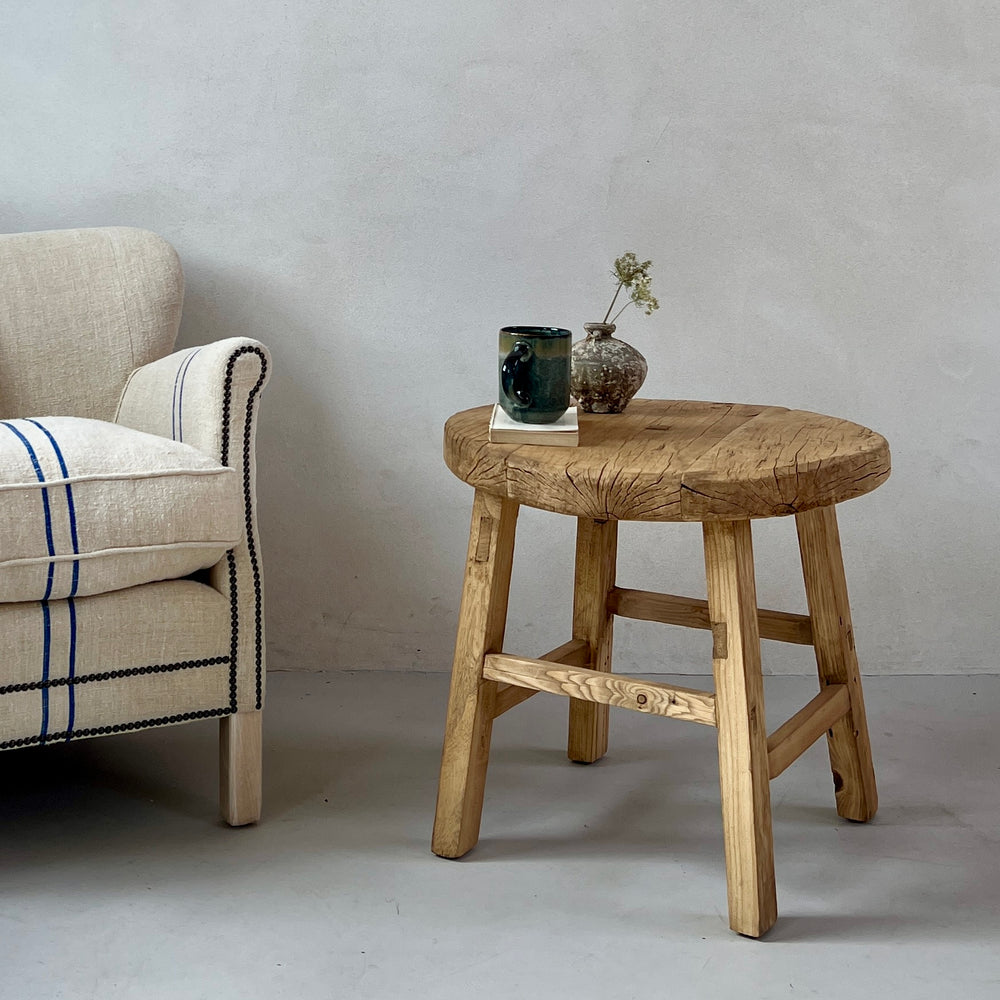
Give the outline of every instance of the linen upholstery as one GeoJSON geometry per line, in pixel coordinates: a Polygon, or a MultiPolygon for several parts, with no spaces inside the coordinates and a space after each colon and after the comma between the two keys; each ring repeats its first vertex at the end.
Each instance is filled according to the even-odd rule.
{"type": "MultiPolygon", "coordinates": [[[[153,434],[161,450],[202,453],[218,482],[229,481],[224,550],[211,565],[188,578],[144,583],[91,595],[0,603],[0,749],[111,733],[259,710],[263,706],[265,661],[260,552],[257,538],[255,447],[257,406],[270,369],[267,349],[256,341],[239,337],[171,354],[180,316],[183,281],[176,254],[160,237],[142,231],[117,228],[0,236],[0,416],[20,427],[30,418],[63,432],[51,414],[104,421],[109,442],[115,434],[153,434]]],[[[14,536],[12,491],[0,490],[0,562],[5,558],[5,531],[14,536]]],[[[194,522],[205,517],[206,500],[182,504],[183,516],[194,522]]],[[[61,486],[48,489],[54,514],[61,486]]]]}
{"type": "Polygon", "coordinates": [[[230,338],[199,348],[180,351],[135,370],[123,392],[115,421],[142,431],[180,438],[236,470],[240,480],[243,500],[243,536],[240,542],[208,571],[211,585],[232,600],[233,614],[242,627],[234,628],[232,658],[240,667],[237,679],[240,706],[262,707],[264,676],[264,626],[256,502],[256,480],[255,443],[259,395],[270,374],[269,354],[262,344],[249,338],[230,338]]]}
{"type": "Polygon", "coordinates": [[[0,421],[0,500],[4,515],[0,520],[0,601],[44,600],[101,593],[158,580],[179,578],[218,562],[242,537],[243,513],[237,474],[192,446],[103,421],[74,417],[48,417],[0,421]]]}
{"type": "Polygon", "coordinates": [[[54,414],[112,419],[124,383],[133,369],[172,351],[179,327],[183,294],[182,274],[175,251],[166,241],[150,232],[128,228],[104,228],[6,235],[0,239],[0,418],[54,414]]]}
{"type": "Polygon", "coordinates": [[[196,717],[222,716],[230,713],[230,608],[227,599],[212,588],[190,579],[154,583],[101,595],[56,601],[0,604],[0,662],[3,666],[0,688],[0,735],[5,746],[30,744],[100,735],[106,730],[124,731],[196,717]]]}

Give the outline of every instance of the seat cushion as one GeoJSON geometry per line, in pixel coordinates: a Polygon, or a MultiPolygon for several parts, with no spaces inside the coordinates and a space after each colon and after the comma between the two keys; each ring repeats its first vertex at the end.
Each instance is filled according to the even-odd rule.
{"type": "Polygon", "coordinates": [[[243,537],[244,506],[237,474],[191,446],[107,422],[77,417],[43,417],[0,421],[0,602],[34,601],[97,594],[159,580],[179,578],[214,564],[243,537]]]}

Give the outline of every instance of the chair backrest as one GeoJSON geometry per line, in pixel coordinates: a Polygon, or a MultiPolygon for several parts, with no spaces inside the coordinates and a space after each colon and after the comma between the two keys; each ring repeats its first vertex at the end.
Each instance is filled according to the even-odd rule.
{"type": "Polygon", "coordinates": [[[166,241],[149,231],[116,227],[0,235],[0,418],[59,415],[112,419],[126,380],[133,369],[172,352],[178,331],[183,297],[183,277],[176,253],[166,241]]]}

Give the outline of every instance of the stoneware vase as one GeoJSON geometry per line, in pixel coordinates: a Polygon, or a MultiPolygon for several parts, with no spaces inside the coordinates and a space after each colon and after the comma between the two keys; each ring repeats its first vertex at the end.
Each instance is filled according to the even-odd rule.
{"type": "Polygon", "coordinates": [[[604,323],[583,324],[588,336],[574,346],[571,353],[571,390],[581,410],[591,413],[621,413],[644,382],[647,372],[647,363],[642,354],[630,345],[614,337],[615,325],[604,323]]]}

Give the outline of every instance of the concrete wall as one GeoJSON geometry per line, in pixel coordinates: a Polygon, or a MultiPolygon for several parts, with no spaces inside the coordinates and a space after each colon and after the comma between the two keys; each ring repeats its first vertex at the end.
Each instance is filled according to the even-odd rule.
{"type": "MultiPolygon", "coordinates": [[[[496,329],[512,322],[581,326],[602,316],[611,292],[610,261],[627,249],[652,258],[659,313],[625,315],[618,328],[650,361],[644,395],[778,403],[844,415],[882,431],[893,445],[895,475],[879,492],[840,508],[860,648],[869,672],[996,671],[999,432],[1000,169],[1000,27],[994,4],[975,0],[803,3],[688,0],[631,3],[463,0],[320,1],[41,0],[0,6],[0,231],[125,223],[155,229],[177,245],[187,268],[188,296],[182,344],[246,333],[274,349],[276,374],[263,405],[259,458],[272,668],[448,668],[472,494],[440,462],[440,425],[453,410],[493,400],[496,329]]],[[[568,638],[572,523],[528,510],[523,514],[508,646],[530,655],[568,638]]],[[[698,526],[623,526],[622,584],[704,594],[698,526]]],[[[630,623],[620,629],[620,668],[701,671],[708,666],[707,636],[630,623]]],[[[764,522],[756,533],[761,603],[801,610],[803,599],[790,521],[764,522]]],[[[805,650],[767,647],[769,670],[810,670],[805,650]]]]}

